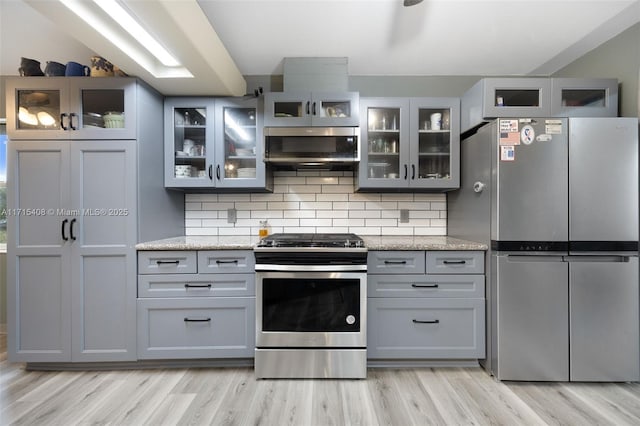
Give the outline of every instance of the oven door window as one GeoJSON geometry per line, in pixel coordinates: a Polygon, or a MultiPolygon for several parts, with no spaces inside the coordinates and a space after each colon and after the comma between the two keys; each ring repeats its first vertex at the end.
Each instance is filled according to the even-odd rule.
{"type": "Polygon", "coordinates": [[[263,283],[263,307],[262,330],[274,332],[356,332],[360,331],[360,279],[349,279],[297,278],[293,279],[279,278],[264,278],[263,283]]]}

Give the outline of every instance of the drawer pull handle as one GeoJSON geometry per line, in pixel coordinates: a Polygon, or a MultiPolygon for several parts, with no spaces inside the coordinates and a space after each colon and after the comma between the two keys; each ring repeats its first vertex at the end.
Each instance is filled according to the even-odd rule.
{"type": "Polygon", "coordinates": [[[385,260],[384,263],[387,264],[397,264],[402,265],[407,264],[407,262],[406,260],[396,261],[389,260],[385,260]]]}
{"type": "Polygon", "coordinates": [[[177,265],[181,262],[178,260],[158,260],[157,259],[156,264],[160,265],[165,264],[173,264],[177,265]]]}
{"type": "Polygon", "coordinates": [[[438,288],[439,286],[439,284],[424,284],[426,285],[416,284],[414,283],[410,285],[414,288],[438,288]]]}
{"type": "Polygon", "coordinates": [[[189,288],[211,288],[212,286],[212,284],[195,284],[185,283],[184,287],[188,289],[189,288]]]}
{"type": "Polygon", "coordinates": [[[216,263],[219,264],[238,264],[238,260],[236,259],[234,260],[216,260],[216,263]]]}
{"type": "Polygon", "coordinates": [[[438,319],[434,320],[419,320],[413,319],[412,322],[416,324],[438,324],[439,322],[439,320],[438,319]]]}
{"type": "Polygon", "coordinates": [[[444,259],[443,264],[448,265],[462,265],[466,264],[466,262],[465,260],[461,260],[453,261],[445,260],[444,259]]]}
{"type": "Polygon", "coordinates": [[[193,319],[186,317],[184,318],[184,322],[210,322],[211,320],[211,318],[201,319],[193,319]]]}

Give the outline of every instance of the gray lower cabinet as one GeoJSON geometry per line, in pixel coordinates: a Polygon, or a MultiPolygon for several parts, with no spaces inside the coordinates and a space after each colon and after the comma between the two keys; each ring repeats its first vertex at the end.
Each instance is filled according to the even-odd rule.
{"type": "Polygon", "coordinates": [[[370,251],[368,261],[368,343],[367,354],[369,359],[480,359],[485,357],[485,344],[484,253],[471,251],[370,251]]]}
{"type": "Polygon", "coordinates": [[[205,250],[201,251],[142,251],[138,253],[138,298],[137,313],[138,359],[246,358],[253,358],[255,343],[255,275],[252,251],[234,250],[205,250]]]}

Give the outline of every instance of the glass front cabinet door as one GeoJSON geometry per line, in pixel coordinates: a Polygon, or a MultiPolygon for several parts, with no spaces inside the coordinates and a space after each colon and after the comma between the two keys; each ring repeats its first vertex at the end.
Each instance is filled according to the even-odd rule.
{"type": "Polygon", "coordinates": [[[366,125],[361,126],[361,161],[358,171],[358,189],[364,190],[371,189],[405,190],[409,189],[446,190],[459,188],[459,118],[460,104],[458,98],[362,98],[361,103],[361,115],[366,118],[366,125]]]}
{"type": "Polygon", "coordinates": [[[262,113],[261,104],[257,98],[203,98],[166,98],[165,103],[165,187],[182,188],[238,188],[265,189],[266,181],[265,165],[262,159],[263,154],[262,113]]]}
{"type": "Polygon", "coordinates": [[[357,181],[359,189],[395,189],[409,186],[409,160],[410,128],[409,99],[403,98],[362,98],[360,104],[361,109],[360,113],[364,121],[361,130],[360,146],[361,160],[358,169],[358,177],[357,181]]]}
{"type": "Polygon", "coordinates": [[[265,164],[262,157],[263,125],[263,114],[257,98],[227,98],[216,100],[215,132],[216,136],[216,161],[214,175],[216,186],[227,188],[265,188],[265,164]]]}
{"type": "Polygon", "coordinates": [[[166,98],[165,103],[165,186],[181,188],[198,187],[210,187],[214,185],[214,127],[215,101],[210,98],[166,98]]]}
{"type": "Polygon", "coordinates": [[[458,98],[415,98],[411,102],[410,186],[420,188],[439,189],[446,190],[459,188],[460,180],[460,141],[460,127],[459,123],[460,103],[458,98]]]}
{"type": "Polygon", "coordinates": [[[354,92],[271,92],[265,94],[265,126],[276,127],[315,126],[346,126],[350,127],[358,126],[360,122],[359,113],[359,94],[354,92]]]}
{"type": "Polygon", "coordinates": [[[48,77],[18,77],[7,79],[7,96],[8,102],[7,119],[7,132],[13,140],[23,139],[112,139],[136,139],[135,79],[131,78],[48,77]]]}

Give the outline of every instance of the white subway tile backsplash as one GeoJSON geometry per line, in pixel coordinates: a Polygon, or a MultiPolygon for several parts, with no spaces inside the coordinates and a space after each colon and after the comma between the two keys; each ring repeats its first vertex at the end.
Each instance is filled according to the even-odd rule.
{"type": "Polygon", "coordinates": [[[348,216],[348,210],[316,210],[316,217],[321,218],[331,218],[335,219],[342,218],[347,218],[348,216]]]}
{"type": "Polygon", "coordinates": [[[315,218],[311,219],[300,219],[300,226],[316,226],[329,227],[333,225],[332,219],[322,219],[315,218]]]}
{"type": "Polygon", "coordinates": [[[350,210],[349,213],[349,218],[380,218],[382,213],[378,210],[350,210]]]}
{"type": "Polygon", "coordinates": [[[316,212],[313,210],[292,210],[290,211],[285,211],[283,212],[284,216],[284,218],[312,218],[316,217],[316,212]]]}
{"type": "Polygon", "coordinates": [[[234,241],[243,238],[253,243],[257,241],[260,221],[267,220],[270,233],[285,232],[351,232],[362,235],[447,235],[446,194],[400,193],[354,193],[353,172],[308,170],[304,171],[279,171],[274,174],[274,193],[202,194],[185,194],[185,235],[215,235],[234,241]],[[236,209],[237,219],[235,223],[227,223],[227,210],[236,209]],[[400,223],[400,209],[409,210],[409,223],[400,223]]]}
{"type": "Polygon", "coordinates": [[[305,193],[307,194],[314,193],[314,194],[322,192],[321,190],[322,186],[320,185],[309,185],[304,184],[300,185],[288,185],[288,190],[285,192],[294,193],[305,193]]]}
{"type": "Polygon", "coordinates": [[[327,176],[323,177],[310,177],[306,178],[306,183],[309,184],[333,185],[338,185],[339,183],[339,177],[330,177],[327,176]]]}

